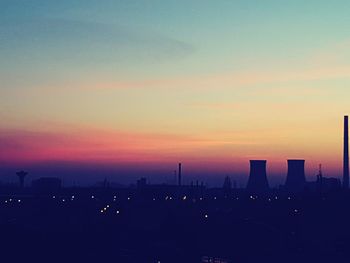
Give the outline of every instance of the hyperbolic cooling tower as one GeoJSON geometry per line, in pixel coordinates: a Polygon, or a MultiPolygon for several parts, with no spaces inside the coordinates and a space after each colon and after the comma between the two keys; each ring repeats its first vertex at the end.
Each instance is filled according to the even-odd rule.
{"type": "Polygon", "coordinates": [[[286,182],[285,184],[286,190],[294,192],[302,191],[304,188],[306,183],[305,174],[305,160],[288,160],[288,170],[286,182]]]}
{"type": "Polygon", "coordinates": [[[265,160],[250,160],[250,174],[247,185],[247,190],[253,192],[264,192],[268,191],[269,187],[266,172],[266,165],[267,161],[265,160]]]}

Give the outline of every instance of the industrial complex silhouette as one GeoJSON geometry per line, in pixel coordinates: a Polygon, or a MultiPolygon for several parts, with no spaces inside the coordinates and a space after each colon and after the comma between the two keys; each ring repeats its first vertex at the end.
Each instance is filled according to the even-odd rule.
{"type": "Polygon", "coordinates": [[[291,159],[286,161],[287,169],[285,183],[278,188],[271,188],[268,181],[267,160],[250,160],[250,171],[246,188],[238,188],[236,182],[229,177],[225,177],[222,187],[210,188],[203,182],[198,181],[184,184],[183,163],[178,163],[176,174],[176,184],[150,184],[146,178],[141,178],[132,186],[114,186],[105,179],[102,183],[91,187],[63,187],[60,178],[46,177],[33,180],[30,186],[25,184],[28,172],[24,171],[17,171],[18,185],[0,185],[0,246],[1,250],[0,257],[3,262],[178,262],[228,263],[226,262],[350,262],[350,229],[348,225],[350,221],[349,162],[348,133],[348,117],[344,116],[344,155],[343,180],[336,178],[328,178],[323,175],[321,164],[315,181],[307,181],[305,174],[305,159],[291,159]]]}

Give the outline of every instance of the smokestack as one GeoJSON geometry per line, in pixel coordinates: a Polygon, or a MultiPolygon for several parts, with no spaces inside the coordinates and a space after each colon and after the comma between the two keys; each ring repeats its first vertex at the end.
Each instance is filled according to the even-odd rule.
{"type": "Polygon", "coordinates": [[[178,165],[178,185],[181,186],[182,182],[181,182],[182,168],[181,166],[183,165],[180,163],[178,165]]]}
{"type": "Polygon", "coordinates": [[[304,188],[306,183],[305,174],[305,160],[288,160],[288,171],[285,186],[288,191],[297,192],[302,191],[304,188]]]}
{"type": "Polygon", "coordinates": [[[348,189],[349,187],[349,148],[348,129],[348,116],[344,116],[344,143],[343,163],[343,188],[348,189]]]}
{"type": "Polygon", "coordinates": [[[18,176],[19,180],[19,184],[20,188],[23,188],[24,186],[24,180],[26,176],[28,173],[23,171],[20,171],[15,174],[18,176]]]}
{"type": "Polygon", "coordinates": [[[268,191],[269,187],[267,179],[266,170],[266,165],[267,161],[265,160],[250,160],[250,174],[247,185],[246,189],[251,192],[264,192],[268,191]]]}

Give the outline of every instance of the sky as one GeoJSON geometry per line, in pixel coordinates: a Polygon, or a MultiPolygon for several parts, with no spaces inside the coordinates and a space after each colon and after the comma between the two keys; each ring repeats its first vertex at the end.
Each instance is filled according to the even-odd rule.
{"type": "Polygon", "coordinates": [[[144,175],[152,182],[174,182],[173,172],[179,162],[183,162],[185,183],[195,179],[221,184],[225,175],[229,175],[243,185],[248,178],[250,158],[268,160],[268,175],[272,185],[285,182],[287,159],[297,158],[306,159],[306,171],[309,180],[313,180],[321,162],[325,176],[342,176],[342,134],[343,116],[349,114],[350,82],[350,2],[338,0],[253,1],[166,0],[113,1],[109,0],[0,0],[0,181],[15,180],[14,172],[20,169],[28,170],[30,178],[45,176],[60,176],[68,183],[88,183],[106,178],[112,181],[131,182],[144,175]]]}

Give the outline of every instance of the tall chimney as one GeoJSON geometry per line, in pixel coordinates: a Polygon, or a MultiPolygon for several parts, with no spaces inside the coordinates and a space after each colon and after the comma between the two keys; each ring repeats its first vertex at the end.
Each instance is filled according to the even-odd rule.
{"type": "Polygon", "coordinates": [[[181,186],[181,182],[182,184],[181,179],[182,172],[181,163],[179,163],[178,166],[178,185],[181,186]]]}
{"type": "Polygon", "coordinates": [[[265,160],[250,160],[250,174],[246,188],[247,190],[251,192],[260,193],[266,192],[270,189],[269,188],[266,171],[266,165],[267,161],[265,160]]]}
{"type": "Polygon", "coordinates": [[[344,142],[343,165],[343,187],[344,189],[348,189],[349,187],[349,147],[348,128],[348,116],[344,116],[344,142]]]}
{"type": "Polygon", "coordinates": [[[20,172],[16,172],[17,177],[18,175],[19,180],[19,184],[20,188],[23,188],[24,186],[24,180],[26,176],[28,173],[24,171],[18,171],[20,172]]]}

